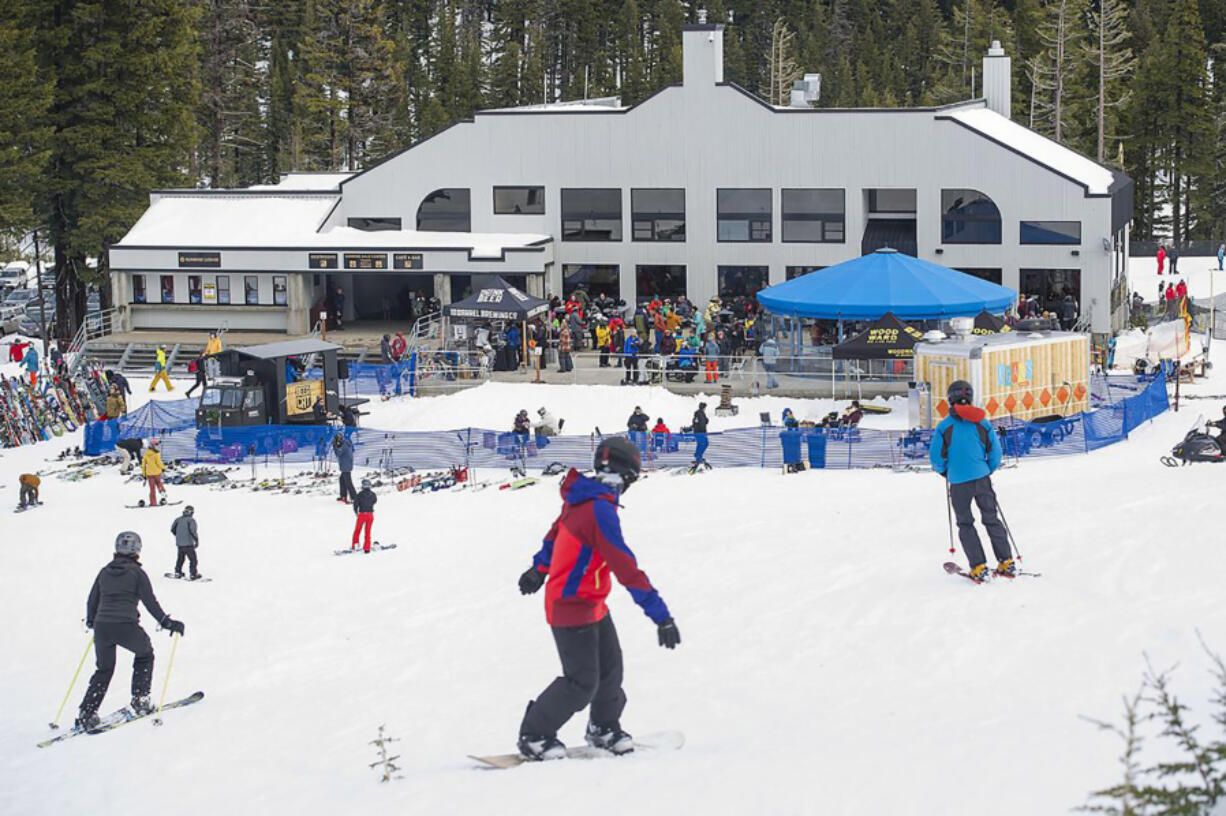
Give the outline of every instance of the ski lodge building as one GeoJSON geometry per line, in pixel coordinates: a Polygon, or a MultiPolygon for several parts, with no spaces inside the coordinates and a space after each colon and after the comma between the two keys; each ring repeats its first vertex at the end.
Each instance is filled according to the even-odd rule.
{"type": "Polygon", "coordinates": [[[685,294],[698,305],[717,295],[743,294],[886,246],[1026,292],[1051,305],[1072,293],[1095,334],[1121,327],[1126,316],[1128,231],[1132,208],[1131,180],[1010,120],[1010,60],[995,46],[982,61],[985,98],[937,108],[823,109],[809,107],[804,90],[793,91],[793,106],[772,106],[723,78],[721,25],[688,25],[683,32],[683,80],[628,108],[613,99],[486,110],[358,173],[288,174],[277,184],[234,190],[170,190],[153,192],[149,209],[109,254],[118,329],[242,329],[307,334],[327,293],[343,288],[345,324],[405,318],[412,291],[454,302],[470,291],[473,274],[495,272],[531,294],[568,293],[581,284],[626,300],[685,294]]]}

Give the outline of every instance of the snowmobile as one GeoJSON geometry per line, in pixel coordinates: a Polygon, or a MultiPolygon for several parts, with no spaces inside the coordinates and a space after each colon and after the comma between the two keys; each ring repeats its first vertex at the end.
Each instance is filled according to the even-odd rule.
{"type": "Polygon", "coordinates": [[[1181,442],[1173,447],[1170,455],[1161,457],[1160,462],[1169,467],[1177,467],[1200,462],[1221,462],[1225,459],[1219,438],[1208,433],[1209,423],[1205,423],[1201,417],[1181,442]]]}

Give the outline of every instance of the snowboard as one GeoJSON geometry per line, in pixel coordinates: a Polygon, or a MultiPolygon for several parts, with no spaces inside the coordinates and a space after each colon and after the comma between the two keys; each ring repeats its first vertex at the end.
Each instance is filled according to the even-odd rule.
{"type": "Polygon", "coordinates": [[[14,509],[13,513],[20,513],[37,508],[43,504],[43,502],[39,501],[33,504],[22,506],[20,505],[14,509]]]}
{"type": "Polygon", "coordinates": [[[214,580],[211,578],[203,576],[193,579],[185,575],[183,576],[176,576],[173,572],[163,573],[166,578],[174,580],[181,580],[187,582],[205,583],[214,580]]]}
{"type": "MultiPolygon", "coordinates": [[[[958,575],[973,583],[987,583],[994,579],[1013,580],[1006,576],[999,576],[992,572],[989,572],[990,577],[985,581],[980,582],[972,579],[968,571],[964,570],[961,566],[953,562],[945,562],[943,565],[944,570],[951,575],[958,575]]],[[[1041,573],[1032,572],[1019,570],[1015,573],[1015,577],[1041,577],[1041,573]]]]}
{"type": "MultiPolygon", "coordinates": [[[[658,750],[679,750],[685,744],[685,735],[679,731],[661,731],[634,740],[634,753],[658,750]]],[[[467,755],[483,767],[494,769],[509,769],[532,761],[519,754],[489,755],[484,756],[467,755]]],[[[626,755],[618,755],[603,749],[586,745],[567,747],[566,759],[595,759],[612,758],[626,755]]]]}
{"type": "MultiPolygon", "coordinates": [[[[389,550],[398,547],[395,543],[384,545],[376,541],[372,542],[371,549],[372,553],[382,550],[389,550]]],[[[334,554],[338,556],[354,553],[364,553],[364,549],[360,546],[353,549],[345,549],[335,550],[334,554]]]]}
{"type": "MultiPolygon", "coordinates": [[[[183,500],[171,501],[167,501],[163,499],[158,504],[153,506],[160,507],[173,506],[183,504],[183,500]]],[[[142,509],[150,506],[142,499],[137,505],[125,505],[126,508],[131,509],[142,509]]]]}
{"type": "Polygon", "coordinates": [[[534,485],[540,480],[535,477],[525,477],[503,483],[498,486],[498,490],[517,490],[534,485]]]}
{"type": "MultiPolygon", "coordinates": [[[[97,726],[87,731],[81,730],[74,727],[51,738],[38,743],[36,747],[43,748],[70,738],[84,734],[97,735],[150,716],[158,716],[160,712],[193,704],[203,699],[204,695],[203,691],[198,691],[190,696],[165,704],[160,709],[145,715],[138,715],[127,707],[121,709],[103,718],[97,726]]],[[[155,724],[160,724],[160,719],[154,719],[155,724]]]]}

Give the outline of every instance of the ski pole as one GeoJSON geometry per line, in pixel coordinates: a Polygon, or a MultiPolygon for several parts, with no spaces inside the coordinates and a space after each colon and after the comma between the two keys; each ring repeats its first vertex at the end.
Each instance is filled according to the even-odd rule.
{"type": "Polygon", "coordinates": [[[58,722],[61,716],[67,701],[72,693],[90,649],[93,645],[95,639],[91,635],[68,689],[60,705],[54,720],[49,725],[51,729],[59,729],[58,722]]]}
{"type": "Polygon", "coordinates": [[[1005,528],[1010,545],[1019,562],[1023,560],[1023,557],[1019,550],[998,498],[993,487],[992,490],[993,498],[996,504],[997,512],[1001,519],[1002,523],[1005,528]]]}
{"type": "Polygon", "coordinates": [[[159,702],[153,723],[156,727],[162,724],[160,713],[163,707],[176,651],[180,636],[176,631],[173,637],[172,649],[168,663],[163,689],[159,702]]]}
{"type": "Polygon", "coordinates": [[[950,484],[946,475],[947,518],[949,531],[950,551],[951,554],[955,552],[952,515],[952,502],[950,484]]]}

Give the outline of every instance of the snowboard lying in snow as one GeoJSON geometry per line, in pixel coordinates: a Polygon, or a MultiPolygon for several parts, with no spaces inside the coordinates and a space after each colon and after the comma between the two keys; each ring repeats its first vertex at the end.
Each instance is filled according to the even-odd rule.
{"type": "MultiPolygon", "coordinates": [[[[685,744],[685,735],[679,731],[661,731],[634,740],[635,753],[659,750],[679,750],[685,744]]],[[[509,769],[532,761],[517,753],[485,756],[468,755],[483,767],[498,769],[509,769]]],[[[602,749],[586,745],[567,747],[566,759],[594,759],[611,758],[625,755],[618,755],[602,749]]]]}

